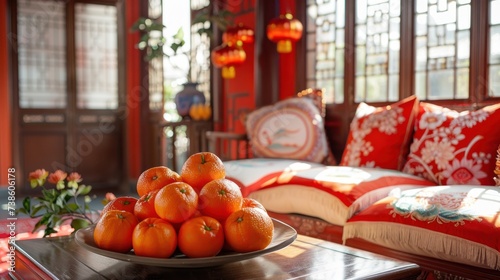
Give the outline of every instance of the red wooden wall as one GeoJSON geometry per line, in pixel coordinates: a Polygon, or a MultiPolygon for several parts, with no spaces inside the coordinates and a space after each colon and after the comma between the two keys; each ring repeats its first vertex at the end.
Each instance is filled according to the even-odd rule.
{"type": "Polygon", "coordinates": [[[7,186],[7,169],[12,167],[12,156],[11,133],[10,90],[8,48],[8,8],[7,1],[0,1],[0,82],[0,158],[0,186],[7,186]]]}
{"type": "MultiPolygon", "coordinates": [[[[141,96],[142,90],[140,72],[141,58],[141,52],[134,46],[139,41],[140,35],[138,32],[126,32],[126,46],[127,68],[126,79],[127,83],[126,87],[127,93],[127,109],[128,111],[126,129],[126,155],[128,166],[129,179],[137,179],[142,171],[141,161],[141,146],[140,109],[141,107],[139,103],[142,98],[141,96]]],[[[125,17],[126,27],[128,31],[140,15],[140,0],[126,0],[125,17]]]]}

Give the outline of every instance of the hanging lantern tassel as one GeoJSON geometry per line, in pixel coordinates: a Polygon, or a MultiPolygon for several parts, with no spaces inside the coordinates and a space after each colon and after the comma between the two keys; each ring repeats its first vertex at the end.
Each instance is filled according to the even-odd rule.
{"type": "Polygon", "coordinates": [[[277,51],[280,53],[288,53],[292,51],[292,42],[296,42],[300,39],[302,35],[303,27],[300,21],[296,19],[289,13],[279,16],[279,18],[272,19],[267,26],[267,37],[272,41],[277,43],[277,51]]]}
{"type": "Polygon", "coordinates": [[[246,54],[244,50],[237,44],[223,43],[223,44],[213,49],[211,53],[211,59],[213,64],[217,67],[222,69],[222,77],[225,79],[229,79],[234,78],[236,73],[235,66],[243,63],[246,58],[246,54]]]}
{"type": "Polygon", "coordinates": [[[235,68],[234,66],[225,66],[223,67],[222,68],[222,77],[225,79],[230,79],[234,78],[236,73],[235,68]]]}

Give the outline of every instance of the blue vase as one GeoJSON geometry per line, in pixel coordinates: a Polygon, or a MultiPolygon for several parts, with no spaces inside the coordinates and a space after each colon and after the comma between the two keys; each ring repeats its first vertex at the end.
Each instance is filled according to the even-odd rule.
{"type": "Polygon", "coordinates": [[[200,103],[204,104],[206,100],[203,92],[199,91],[196,87],[199,83],[192,83],[188,82],[183,85],[185,87],[181,91],[176,94],[175,99],[176,108],[179,115],[183,118],[189,116],[190,107],[194,104],[200,103]]]}

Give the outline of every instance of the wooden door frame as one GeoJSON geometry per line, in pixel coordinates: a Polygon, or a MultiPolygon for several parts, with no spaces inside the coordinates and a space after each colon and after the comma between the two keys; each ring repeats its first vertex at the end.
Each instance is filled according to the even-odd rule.
{"type": "MultiPolygon", "coordinates": [[[[19,98],[19,63],[17,53],[18,48],[15,34],[18,34],[17,25],[17,3],[10,3],[10,34],[14,34],[9,42],[9,52],[11,59],[11,69],[12,131],[12,151],[13,164],[16,168],[18,189],[19,193],[32,193],[27,186],[27,175],[31,170],[24,170],[23,151],[21,151],[21,133],[43,133],[47,130],[53,133],[65,134],[66,147],[74,147],[82,136],[78,131],[78,125],[81,129],[86,124],[81,124],[77,118],[81,116],[95,116],[99,120],[106,119],[106,115],[113,115],[118,124],[114,131],[118,134],[122,144],[120,148],[121,162],[119,182],[114,190],[119,191],[124,191],[127,177],[126,150],[126,134],[125,123],[127,115],[126,88],[125,84],[126,78],[126,68],[118,66],[118,108],[111,110],[100,110],[78,109],[76,103],[76,78],[74,14],[74,4],[79,3],[109,5],[117,7],[117,41],[118,47],[117,59],[119,64],[126,65],[125,46],[126,37],[125,16],[125,0],[106,0],[86,1],[70,0],[65,2],[66,24],[66,48],[67,92],[66,108],[56,109],[28,109],[20,107],[19,98]],[[56,128],[49,123],[43,122],[40,128],[24,123],[22,118],[24,114],[64,115],[64,122],[60,128],[56,128]]],[[[54,163],[50,166],[41,166],[38,168],[52,168],[65,167],[71,170],[71,166],[66,156],[63,164],[54,163]]],[[[65,154],[69,153],[66,148],[65,154]]],[[[52,169],[48,172],[56,171],[52,169]]],[[[97,125],[101,125],[100,121],[97,125]]]]}

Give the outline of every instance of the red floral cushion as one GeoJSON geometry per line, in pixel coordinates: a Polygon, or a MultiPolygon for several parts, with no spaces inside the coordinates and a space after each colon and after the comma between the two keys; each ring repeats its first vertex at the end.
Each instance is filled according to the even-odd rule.
{"type": "Polygon", "coordinates": [[[344,227],[343,234],[344,242],[349,246],[351,238],[360,238],[382,246],[410,253],[477,266],[500,270],[500,223],[497,219],[500,215],[500,191],[497,187],[462,186],[436,186],[402,191],[399,195],[382,199],[349,219],[344,227]]]}
{"type": "Polygon", "coordinates": [[[474,111],[467,111],[460,113],[437,105],[421,102],[420,109],[415,126],[415,132],[407,161],[404,167],[404,172],[424,177],[442,185],[470,184],[475,185],[494,185],[495,154],[500,141],[500,104],[493,105],[474,111]]]}
{"type": "Polygon", "coordinates": [[[362,103],[357,108],[356,115],[351,123],[346,147],[341,160],[340,165],[358,167],[372,167],[401,170],[407,155],[409,147],[415,119],[418,112],[418,100],[414,95],[388,106],[378,108],[362,103]]]}

